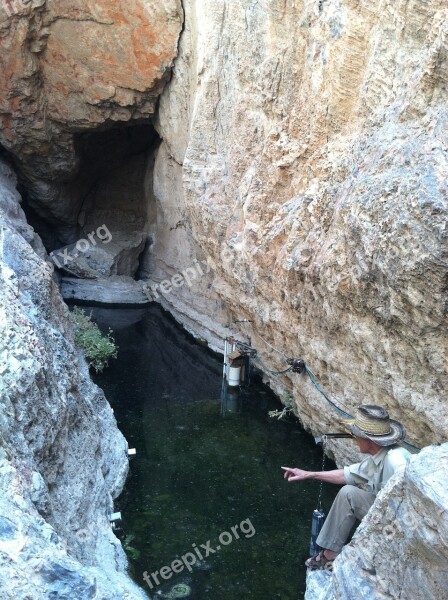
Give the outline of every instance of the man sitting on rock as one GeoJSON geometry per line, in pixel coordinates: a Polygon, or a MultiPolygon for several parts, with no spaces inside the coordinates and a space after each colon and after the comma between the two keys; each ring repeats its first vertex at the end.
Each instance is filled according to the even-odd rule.
{"type": "Polygon", "coordinates": [[[322,549],[317,555],[308,559],[305,564],[312,570],[331,568],[332,562],[341,551],[356,521],[364,517],[373,503],[377,494],[396,471],[404,468],[411,454],[396,444],[404,439],[406,432],[402,424],[389,418],[388,412],[382,407],[374,405],[361,405],[357,411],[356,418],[344,422],[345,426],[356,439],[361,453],[370,455],[360,462],[344,468],[331,471],[312,472],[294,468],[284,467],[284,477],[290,482],[313,479],[344,486],[337,495],[316,542],[322,549]],[[359,486],[367,487],[362,490],[359,486]]]}

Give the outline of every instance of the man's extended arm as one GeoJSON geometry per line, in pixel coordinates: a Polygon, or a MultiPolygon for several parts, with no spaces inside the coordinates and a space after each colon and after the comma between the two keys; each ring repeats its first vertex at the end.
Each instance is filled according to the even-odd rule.
{"type": "Polygon", "coordinates": [[[329,471],[312,472],[303,470],[297,468],[281,467],[285,471],[284,476],[289,482],[302,481],[309,479],[319,480],[325,482],[339,485],[343,485],[346,483],[344,475],[344,469],[340,469],[329,471]]]}

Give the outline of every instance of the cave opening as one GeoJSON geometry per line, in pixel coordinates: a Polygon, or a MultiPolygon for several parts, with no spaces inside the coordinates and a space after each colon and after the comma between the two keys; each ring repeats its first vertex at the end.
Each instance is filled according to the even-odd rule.
{"type": "Polygon", "coordinates": [[[141,255],[151,243],[148,233],[148,225],[154,217],[155,208],[153,199],[152,180],[155,155],[161,141],[152,123],[145,122],[137,124],[116,126],[111,128],[79,133],[73,137],[77,160],[76,172],[65,181],[42,181],[41,185],[28,185],[28,180],[19,167],[19,190],[23,199],[22,206],[30,224],[40,236],[47,251],[62,254],[67,247],[70,254],[70,270],[59,260],[55,265],[80,277],[90,277],[96,272],[102,277],[117,275],[136,276],[140,267],[141,255]],[[72,250],[81,248],[81,255],[75,269],[72,250]],[[45,191],[42,195],[36,194],[36,189],[45,191]]]}

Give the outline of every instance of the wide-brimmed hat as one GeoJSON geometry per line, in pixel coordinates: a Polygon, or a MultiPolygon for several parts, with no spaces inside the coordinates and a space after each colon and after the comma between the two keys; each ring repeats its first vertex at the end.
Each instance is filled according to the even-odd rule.
{"type": "Polygon", "coordinates": [[[383,407],[375,405],[361,405],[357,410],[355,419],[350,419],[344,420],[344,424],[347,430],[351,432],[354,436],[370,440],[381,446],[388,446],[402,441],[405,437],[406,431],[403,425],[399,422],[390,418],[388,413],[383,407]]]}

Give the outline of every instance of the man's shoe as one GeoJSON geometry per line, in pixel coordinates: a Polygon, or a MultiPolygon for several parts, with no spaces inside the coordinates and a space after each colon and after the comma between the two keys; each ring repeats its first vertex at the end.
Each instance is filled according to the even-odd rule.
{"type": "Polygon", "coordinates": [[[332,571],[334,559],[328,559],[325,555],[325,550],[321,550],[317,555],[308,559],[304,564],[311,570],[325,570],[332,571]]]}

